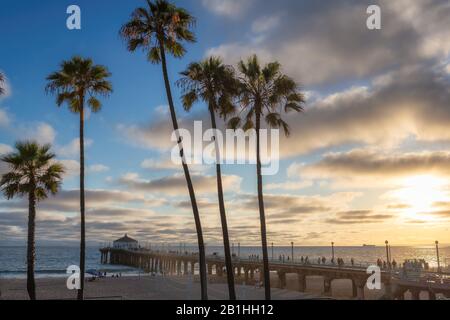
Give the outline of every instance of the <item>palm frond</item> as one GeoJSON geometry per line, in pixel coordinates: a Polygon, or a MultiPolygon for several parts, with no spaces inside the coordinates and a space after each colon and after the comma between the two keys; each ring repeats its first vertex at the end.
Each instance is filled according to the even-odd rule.
{"type": "Polygon", "coordinates": [[[9,169],[1,178],[0,183],[0,187],[7,200],[17,196],[23,196],[31,192],[35,192],[36,199],[41,200],[47,198],[49,192],[53,194],[57,193],[60,187],[64,170],[62,165],[54,162],[55,154],[50,151],[51,145],[41,145],[32,141],[16,142],[16,150],[10,154],[3,157],[1,160],[7,164],[9,169]]]}
{"type": "Polygon", "coordinates": [[[186,51],[182,42],[196,42],[195,36],[191,29],[195,24],[195,18],[188,13],[185,9],[177,7],[167,1],[163,0],[152,1],[146,0],[147,7],[134,10],[129,21],[121,27],[119,33],[123,40],[127,42],[127,47],[129,51],[134,52],[139,48],[147,52],[148,60],[155,64],[161,62],[161,52],[159,52],[161,47],[176,58],[183,57],[186,51]]]}
{"type": "Polygon", "coordinates": [[[56,104],[60,106],[66,103],[72,113],[79,113],[84,105],[84,100],[86,96],[90,96],[88,103],[94,113],[100,109],[100,103],[95,97],[96,95],[107,96],[113,91],[112,85],[108,79],[111,75],[107,68],[101,65],[94,65],[92,59],[75,56],[70,60],[64,61],[60,64],[60,70],[50,74],[47,78],[46,92],[52,94],[56,94],[56,104]]]}

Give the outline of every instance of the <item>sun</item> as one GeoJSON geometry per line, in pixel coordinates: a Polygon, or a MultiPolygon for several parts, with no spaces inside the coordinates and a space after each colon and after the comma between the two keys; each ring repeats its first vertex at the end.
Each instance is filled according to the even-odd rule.
{"type": "Polygon", "coordinates": [[[446,189],[446,183],[445,179],[430,175],[423,175],[419,176],[414,176],[406,178],[402,180],[400,189],[393,192],[393,196],[398,200],[407,205],[408,207],[405,211],[409,218],[416,218],[426,220],[431,220],[433,219],[430,214],[435,209],[434,204],[441,202],[447,202],[449,199],[446,189]]]}

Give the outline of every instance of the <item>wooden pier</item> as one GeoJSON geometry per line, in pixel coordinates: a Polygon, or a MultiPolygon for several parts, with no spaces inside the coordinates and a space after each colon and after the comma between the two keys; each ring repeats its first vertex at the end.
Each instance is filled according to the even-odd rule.
{"type": "MultiPolygon", "coordinates": [[[[126,250],[110,248],[104,248],[100,250],[102,264],[124,265],[141,269],[145,272],[152,273],[161,273],[180,276],[192,275],[198,266],[198,254],[184,254],[157,252],[142,249],[138,250],[126,250]]],[[[288,263],[284,263],[272,261],[269,265],[270,271],[276,273],[278,277],[279,288],[286,288],[286,274],[297,274],[298,289],[301,293],[306,291],[306,277],[317,276],[323,277],[324,289],[324,296],[331,296],[332,282],[339,279],[351,279],[353,290],[353,298],[364,300],[364,290],[370,275],[365,267],[328,265],[319,265],[288,263]]],[[[450,285],[438,283],[423,283],[396,279],[389,270],[382,270],[381,275],[381,281],[384,286],[386,299],[404,299],[404,295],[408,290],[416,300],[422,291],[428,291],[430,299],[436,299],[436,294],[442,294],[446,297],[450,297],[450,285]]],[[[233,265],[236,283],[255,284],[255,273],[262,272],[262,261],[233,258],[233,265]]],[[[216,256],[208,256],[206,261],[208,274],[220,277],[226,277],[224,258],[216,256]]]]}

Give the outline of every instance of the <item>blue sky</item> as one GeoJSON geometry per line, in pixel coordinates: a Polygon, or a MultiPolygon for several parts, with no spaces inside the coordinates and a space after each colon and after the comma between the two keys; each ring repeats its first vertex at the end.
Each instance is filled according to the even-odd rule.
{"type": "MultiPolygon", "coordinates": [[[[381,243],[388,237],[399,244],[422,244],[434,241],[437,235],[442,242],[450,242],[448,230],[450,219],[447,208],[438,206],[449,202],[449,186],[440,179],[447,176],[450,156],[448,151],[450,114],[445,106],[449,93],[450,57],[449,8],[445,1],[430,0],[423,3],[375,1],[382,8],[383,26],[378,32],[366,29],[366,7],[374,1],[327,1],[321,2],[284,0],[272,3],[255,0],[189,0],[175,2],[190,11],[197,19],[195,31],[199,42],[187,45],[188,52],[183,59],[169,61],[170,79],[175,82],[187,64],[213,54],[222,56],[230,65],[256,52],[264,63],[276,59],[282,63],[284,71],[300,83],[308,98],[305,115],[289,115],[288,120],[293,129],[293,137],[281,141],[281,167],[278,175],[265,178],[269,224],[269,237],[282,245],[293,240],[306,244],[325,244],[332,240],[348,244],[381,243]],[[408,200],[424,193],[423,183],[429,191],[422,201],[408,200]]],[[[45,77],[57,69],[60,62],[75,55],[89,57],[111,70],[114,93],[103,101],[102,113],[90,115],[86,124],[88,205],[91,219],[89,241],[109,241],[124,233],[132,234],[144,241],[194,241],[195,235],[184,183],[179,171],[167,165],[171,145],[167,143],[171,130],[160,66],[148,63],[143,52],[129,53],[117,32],[135,7],[145,5],[145,1],[20,1],[4,0],[0,14],[0,68],[7,77],[8,94],[0,99],[0,152],[9,152],[16,140],[33,138],[52,143],[59,159],[72,171],[65,178],[62,195],[41,205],[38,232],[44,240],[63,239],[69,241],[77,239],[76,175],[78,118],[64,107],[58,109],[52,96],[45,94],[45,77]],[[82,12],[82,30],[67,30],[65,8],[76,3],[82,12]]],[[[256,183],[254,166],[225,166],[225,184],[233,240],[254,244],[259,242],[257,213],[254,201],[256,183]]],[[[221,243],[213,171],[209,168],[193,168],[208,243],[221,243]]],[[[12,202],[0,201],[0,244],[23,240],[26,215],[23,201],[12,202]]],[[[194,120],[205,119],[205,106],[199,103],[189,116],[180,108],[178,88],[172,86],[181,124],[189,128],[194,120]]]]}

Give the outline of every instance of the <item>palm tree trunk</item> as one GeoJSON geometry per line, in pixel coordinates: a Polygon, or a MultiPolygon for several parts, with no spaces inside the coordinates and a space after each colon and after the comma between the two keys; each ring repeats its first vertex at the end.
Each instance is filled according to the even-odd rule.
{"type": "Polygon", "coordinates": [[[260,215],[261,235],[263,258],[263,268],[264,278],[265,296],[266,300],[271,300],[270,274],[267,243],[267,239],[266,226],[264,204],[263,189],[263,185],[261,169],[260,148],[260,126],[261,118],[260,110],[256,107],[256,123],[257,145],[257,173],[258,195],[258,200],[260,215]]]}
{"type": "MultiPolygon", "coordinates": [[[[184,172],[189,192],[196,227],[199,251],[199,268],[201,287],[201,296],[202,300],[208,300],[207,287],[207,280],[206,261],[204,241],[200,217],[196,199],[194,190],[188,166],[186,162],[181,137],[178,142],[184,172]]],[[[167,65],[163,41],[159,40],[162,67],[168,101],[174,130],[177,131],[179,128],[174,105],[171,90],[169,78],[168,76],[167,65]]]]}
{"type": "Polygon", "coordinates": [[[84,290],[85,268],[85,191],[84,166],[85,162],[84,155],[84,98],[81,94],[80,99],[80,205],[81,223],[80,246],[80,288],[78,291],[77,300],[84,300],[84,290]]]}
{"type": "MultiPolygon", "coordinates": [[[[227,271],[227,278],[229,293],[229,300],[236,300],[235,286],[234,281],[234,270],[232,264],[232,259],[231,254],[229,237],[228,230],[226,213],[225,208],[223,191],[221,170],[220,159],[219,155],[220,153],[219,147],[217,141],[217,136],[214,137],[216,148],[216,172],[218,193],[219,209],[221,221],[223,237],[224,248],[226,269],[227,271]]],[[[212,127],[213,130],[217,130],[217,128],[215,116],[214,109],[210,107],[210,112],[212,127]]]]}
{"type": "Polygon", "coordinates": [[[34,273],[35,269],[35,229],[36,207],[36,199],[34,190],[29,193],[29,207],[28,230],[27,257],[27,289],[29,296],[31,300],[36,300],[35,283],[34,273]]]}

